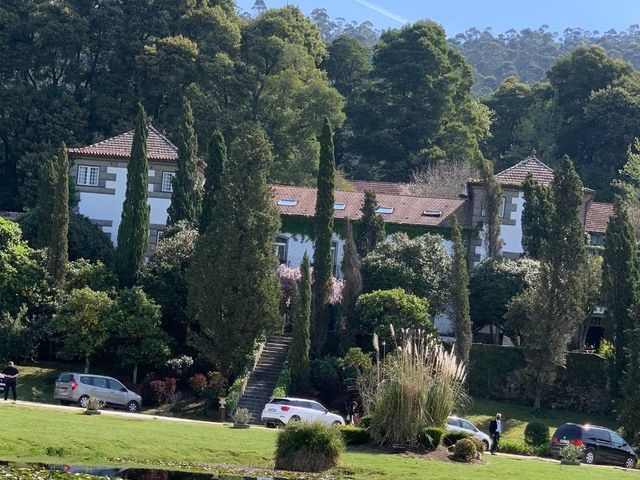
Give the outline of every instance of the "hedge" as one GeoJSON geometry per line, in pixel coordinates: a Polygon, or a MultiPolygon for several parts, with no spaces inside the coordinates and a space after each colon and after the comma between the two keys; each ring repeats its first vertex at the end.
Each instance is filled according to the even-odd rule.
{"type": "MultiPolygon", "coordinates": [[[[526,363],[523,348],[497,345],[474,344],[471,349],[468,379],[469,385],[469,393],[474,397],[513,401],[520,403],[529,403],[533,399],[529,381],[524,373],[526,363]]],[[[556,381],[545,393],[545,407],[584,411],[588,413],[605,413],[609,410],[610,400],[607,390],[607,371],[606,360],[598,355],[572,352],[567,355],[566,368],[559,369],[556,381]]]]}

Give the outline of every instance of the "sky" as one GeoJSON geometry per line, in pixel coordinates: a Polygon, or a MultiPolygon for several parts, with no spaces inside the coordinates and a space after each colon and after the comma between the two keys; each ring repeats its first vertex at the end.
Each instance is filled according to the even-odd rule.
{"type": "MultiPolygon", "coordinates": [[[[266,5],[270,8],[283,6],[287,4],[297,5],[307,14],[316,8],[325,8],[331,18],[341,17],[359,22],[370,20],[377,29],[397,28],[405,23],[427,18],[435,21],[444,26],[448,36],[453,36],[466,30],[470,27],[476,27],[482,30],[490,26],[495,34],[512,29],[537,28],[545,24],[553,31],[561,32],[568,27],[580,27],[587,30],[596,30],[602,33],[610,29],[623,30],[631,25],[640,23],[640,0],[432,0],[265,0],[266,5]]],[[[249,12],[255,0],[237,0],[238,6],[249,12]]]]}

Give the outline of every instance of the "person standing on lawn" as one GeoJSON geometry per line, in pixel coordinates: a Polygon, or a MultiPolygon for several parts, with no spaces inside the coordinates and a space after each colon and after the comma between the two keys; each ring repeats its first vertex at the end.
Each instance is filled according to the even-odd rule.
{"type": "Polygon", "coordinates": [[[15,366],[13,361],[10,361],[4,369],[2,373],[5,380],[4,398],[5,402],[8,398],[9,390],[11,388],[14,404],[17,399],[16,387],[17,383],[17,378],[19,374],[19,370],[15,366]]]}
{"type": "Polygon", "coordinates": [[[489,429],[492,440],[491,451],[492,456],[498,450],[500,438],[502,431],[502,427],[501,414],[497,412],[495,419],[490,422],[489,429]]]}

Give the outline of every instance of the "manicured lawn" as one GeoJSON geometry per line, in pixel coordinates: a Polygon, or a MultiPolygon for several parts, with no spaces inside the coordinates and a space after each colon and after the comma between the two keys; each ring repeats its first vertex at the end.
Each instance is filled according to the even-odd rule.
{"type": "MultiPolygon", "coordinates": [[[[91,465],[114,465],[123,464],[167,468],[198,468],[197,463],[229,464],[260,467],[271,467],[277,431],[258,428],[234,430],[227,426],[171,422],[103,416],[85,416],[79,413],[0,403],[0,460],[91,465]]],[[[344,455],[341,467],[333,473],[338,477],[370,480],[381,479],[463,479],[484,480],[503,478],[514,478],[567,480],[582,477],[598,480],[627,478],[635,473],[614,469],[581,466],[572,467],[536,460],[524,460],[498,456],[487,456],[485,465],[469,465],[441,462],[410,455],[384,453],[371,449],[351,449],[344,455]]]]}
{"type": "Polygon", "coordinates": [[[614,418],[605,416],[591,415],[577,412],[557,411],[548,411],[544,418],[532,415],[532,407],[523,406],[507,403],[483,400],[475,400],[469,412],[464,415],[479,428],[488,433],[489,429],[489,423],[498,411],[502,414],[504,428],[503,439],[524,442],[524,430],[528,422],[539,421],[549,426],[551,436],[557,427],[563,423],[572,422],[581,424],[588,423],[600,425],[612,428],[618,428],[614,418]]]}

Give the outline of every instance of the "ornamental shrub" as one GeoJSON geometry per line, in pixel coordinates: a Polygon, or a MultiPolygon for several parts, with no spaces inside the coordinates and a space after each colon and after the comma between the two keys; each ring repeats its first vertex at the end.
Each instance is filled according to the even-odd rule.
{"type": "Polygon", "coordinates": [[[468,438],[475,444],[477,452],[483,452],[485,447],[484,448],[484,443],[478,438],[474,436],[469,436],[468,438]]]}
{"type": "Polygon", "coordinates": [[[580,460],[582,456],[582,449],[574,445],[568,445],[560,450],[560,460],[567,462],[575,462],[580,460]]]}
{"type": "Polygon", "coordinates": [[[189,384],[192,390],[197,394],[201,394],[204,389],[207,385],[207,380],[206,376],[200,373],[193,375],[189,380],[189,384]]]}
{"type": "Polygon", "coordinates": [[[292,422],[279,432],[277,439],[277,447],[275,457],[275,468],[281,470],[312,472],[318,472],[325,471],[338,466],[340,457],[344,449],[343,435],[339,429],[319,422],[292,422]]]}
{"type": "Polygon", "coordinates": [[[347,445],[361,445],[365,444],[369,442],[370,438],[369,434],[366,428],[354,426],[340,426],[339,429],[343,437],[344,443],[347,445]]]}
{"type": "Polygon", "coordinates": [[[531,446],[538,447],[549,443],[550,440],[548,427],[543,423],[538,421],[534,421],[528,423],[525,429],[524,434],[524,439],[526,444],[531,446]]]}
{"type": "Polygon", "coordinates": [[[464,438],[455,443],[454,449],[454,457],[459,460],[466,462],[470,462],[477,457],[477,451],[475,443],[469,438],[464,438]]]}
{"type": "Polygon", "coordinates": [[[444,433],[444,429],[436,427],[427,427],[420,434],[418,438],[419,443],[424,447],[428,449],[433,450],[437,449],[441,444],[444,433]]]}
{"type": "Polygon", "coordinates": [[[466,433],[457,431],[446,431],[442,439],[442,444],[447,447],[454,446],[459,440],[464,439],[469,437],[470,435],[466,433]]]}

